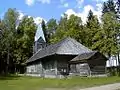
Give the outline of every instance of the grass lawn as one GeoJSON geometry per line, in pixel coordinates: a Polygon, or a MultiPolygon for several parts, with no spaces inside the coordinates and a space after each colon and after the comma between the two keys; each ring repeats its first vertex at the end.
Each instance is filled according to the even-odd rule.
{"type": "Polygon", "coordinates": [[[44,90],[41,88],[65,88],[69,89],[75,87],[82,88],[94,86],[98,85],[102,85],[111,83],[120,82],[120,77],[110,77],[94,78],[80,77],[76,77],[69,79],[46,79],[35,77],[24,77],[14,76],[11,76],[7,77],[0,77],[0,90],[44,90]]]}

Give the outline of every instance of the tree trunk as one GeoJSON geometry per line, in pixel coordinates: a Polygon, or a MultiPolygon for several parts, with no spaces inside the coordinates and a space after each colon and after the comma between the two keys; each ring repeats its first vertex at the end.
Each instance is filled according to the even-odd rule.
{"type": "Polygon", "coordinates": [[[9,49],[8,47],[7,56],[7,61],[6,65],[7,63],[6,68],[6,74],[10,73],[9,72],[9,56],[10,52],[9,54],[9,49]]]}
{"type": "Polygon", "coordinates": [[[118,68],[117,72],[118,70],[118,74],[120,77],[120,62],[119,51],[118,53],[118,68]]]}
{"type": "Polygon", "coordinates": [[[110,53],[108,53],[109,63],[110,67],[109,68],[110,77],[112,74],[112,67],[110,57],[111,57],[110,53]]]}

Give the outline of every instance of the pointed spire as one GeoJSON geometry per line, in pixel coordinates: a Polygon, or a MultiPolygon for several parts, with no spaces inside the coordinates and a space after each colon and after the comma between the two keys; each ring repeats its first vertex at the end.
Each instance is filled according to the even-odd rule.
{"type": "Polygon", "coordinates": [[[45,42],[45,39],[41,25],[38,25],[38,27],[35,35],[35,39],[33,40],[37,41],[41,36],[45,42]]]}

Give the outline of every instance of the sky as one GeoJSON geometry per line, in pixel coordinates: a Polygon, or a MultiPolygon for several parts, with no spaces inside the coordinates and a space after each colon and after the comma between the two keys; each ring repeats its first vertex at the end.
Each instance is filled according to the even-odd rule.
{"type": "Polygon", "coordinates": [[[42,21],[40,20],[43,19],[47,21],[52,18],[54,18],[58,20],[60,19],[60,18],[63,14],[64,13],[68,14],[69,17],[72,14],[74,14],[81,17],[83,21],[83,23],[85,23],[88,12],[91,9],[92,10],[94,14],[98,16],[99,19],[101,15],[101,10],[102,4],[104,1],[108,1],[106,0],[1,0],[0,11],[0,16],[3,17],[5,12],[6,12],[8,8],[15,8],[19,11],[20,15],[20,19],[21,18],[25,15],[31,16],[34,17],[35,22],[38,24],[42,21]]]}

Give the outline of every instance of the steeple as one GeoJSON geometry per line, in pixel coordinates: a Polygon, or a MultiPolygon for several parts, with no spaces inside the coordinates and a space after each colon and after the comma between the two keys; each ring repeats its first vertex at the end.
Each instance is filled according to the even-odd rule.
{"type": "Polygon", "coordinates": [[[45,47],[46,46],[46,42],[44,36],[41,26],[42,25],[39,25],[36,32],[34,40],[33,50],[33,54],[34,54],[39,50],[45,47]]]}
{"type": "Polygon", "coordinates": [[[41,36],[45,42],[46,41],[44,36],[43,31],[41,25],[42,24],[38,25],[38,28],[37,28],[35,36],[34,41],[37,41],[41,36]]]}

